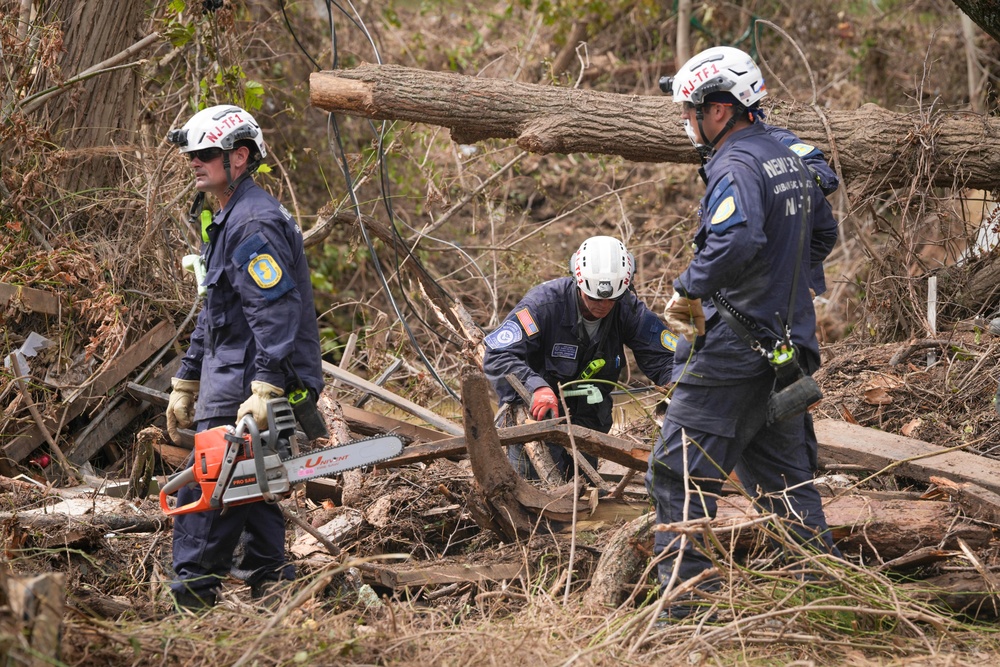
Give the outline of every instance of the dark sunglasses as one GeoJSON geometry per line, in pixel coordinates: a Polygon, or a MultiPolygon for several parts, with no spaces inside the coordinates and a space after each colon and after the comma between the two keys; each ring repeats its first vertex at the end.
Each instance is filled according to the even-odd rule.
{"type": "Polygon", "coordinates": [[[197,159],[203,163],[208,163],[222,156],[223,150],[215,147],[207,148],[189,152],[188,155],[192,160],[197,159]]]}

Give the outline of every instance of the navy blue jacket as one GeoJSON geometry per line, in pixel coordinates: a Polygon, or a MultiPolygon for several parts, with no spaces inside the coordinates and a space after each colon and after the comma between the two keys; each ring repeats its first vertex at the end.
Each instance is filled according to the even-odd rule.
{"type": "MultiPolygon", "coordinates": [[[[500,326],[485,337],[484,370],[497,392],[501,404],[519,401],[518,397],[503,376],[514,372],[530,393],[547,385],[559,396],[558,384],[577,379],[593,360],[604,359],[606,363],[593,379],[617,382],[626,362],[624,346],[631,348],[640,370],[658,386],[669,383],[672,370],[673,350],[676,338],[631,290],[627,291],[606,317],[602,318],[600,327],[591,341],[584,329],[578,306],[577,287],[573,278],[565,277],[540,284],[530,289],[500,326]]],[[[608,433],[612,424],[612,384],[595,383],[605,399],[599,404],[587,404],[584,397],[568,397],[567,402],[573,423],[608,433]]]]}
{"type": "MultiPolygon", "coordinates": [[[[801,158],[818,184],[824,195],[828,196],[839,188],[839,179],[834,171],[827,162],[825,156],[821,150],[809,144],[803,143],[799,137],[787,129],[769,125],[763,124],[768,133],[776,138],[801,158]]],[[[826,291],[825,275],[823,266],[821,262],[812,266],[810,277],[810,287],[817,296],[826,291]]]]}
{"type": "Polygon", "coordinates": [[[834,171],[829,165],[822,151],[816,147],[805,143],[791,131],[780,127],[763,124],[768,133],[776,138],[800,157],[809,169],[825,195],[830,195],[839,188],[839,179],[834,171]]]}
{"type": "Polygon", "coordinates": [[[837,222],[815,179],[803,172],[803,163],[759,122],[731,134],[705,166],[707,185],[701,208],[701,223],[695,239],[696,253],[690,265],[674,282],[675,291],[702,300],[708,322],[705,337],[696,341],[694,348],[682,339],[677,344],[674,380],[697,384],[724,384],[766,373],[769,364],[720,319],[710,298],[718,291],[740,313],[750,319],[752,333],[770,350],[788,319],[789,297],[795,273],[803,220],[800,192],[803,185],[808,188],[810,208],[805,211],[805,234],[792,323],[792,341],[818,365],[819,355],[815,331],[815,313],[809,291],[811,270],[822,263],[837,241],[837,222]]]}
{"type": "Polygon", "coordinates": [[[206,267],[207,295],[177,377],[201,381],[195,420],[235,416],[241,403],[249,397],[251,381],[258,380],[286,389],[294,379],[286,373],[282,363],[288,356],[306,387],[320,393],[323,386],[319,337],[309,270],[304,252],[302,233],[289,212],[279,202],[256,185],[250,177],[239,183],[225,209],[217,213],[208,229],[209,242],[201,248],[206,267]]]}

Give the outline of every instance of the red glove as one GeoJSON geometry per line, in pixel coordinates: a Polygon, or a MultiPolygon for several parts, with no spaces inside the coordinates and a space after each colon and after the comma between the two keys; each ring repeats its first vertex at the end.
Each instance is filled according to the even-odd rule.
{"type": "Polygon", "coordinates": [[[532,416],[537,422],[547,418],[553,418],[559,414],[559,408],[556,396],[551,388],[546,386],[538,389],[533,393],[532,401],[530,412],[532,416]]]}

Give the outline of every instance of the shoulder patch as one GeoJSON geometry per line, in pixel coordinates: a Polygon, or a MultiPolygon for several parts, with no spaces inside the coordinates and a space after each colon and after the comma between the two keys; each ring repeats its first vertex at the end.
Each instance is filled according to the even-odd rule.
{"type": "Polygon", "coordinates": [[[507,320],[497,329],[485,336],[484,341],[492,350],[496,350],[503,349],[522,340],[523,336],[521,328],[512,320],[507,320]]]}
{"type": "Polygon", "coordinates": [[[530,337],[539,333],[539,329],[532,317],[528,308],[523,308],[515,312],[517,318],[524,330],[526,334],[530,337]]]}
{"type": "Polygon", "coordinates": [[[678,337],[670,331],[664,328],[660,335],[661,346],[666,349],[672,352],[676,352],[676,346],[678,341],[678,337]]]}
{"type": "Polygon", "coordinates": [[[803,157],[811,153],[816,150],[814,146],[802,143],[794,143],[789,146],[789,149],[797,155],[803,157]]]}
{"type": "Polygon", "coordinates": [[[731,194],[723,200],[716,208],[711,219],[711,224],[714,225],[721,223],[729,219],[736,210],[735,199],[731,194]]]}
{"type": "Polygon", "coordinates": [[[578,352],[578,346],[564,343],[558,343],[553,345],[551,352],[551,356],[555,358],[576,359],[578,352]]]}
{"type": "Polygon", "coordinates": [[[281,267],[273,257],[269,254],[260,254],[250,260],[248,267],[248,272],[256,284],[262,289],[267,289],[273,287],[278,284],[283,274],[281,267]]]}

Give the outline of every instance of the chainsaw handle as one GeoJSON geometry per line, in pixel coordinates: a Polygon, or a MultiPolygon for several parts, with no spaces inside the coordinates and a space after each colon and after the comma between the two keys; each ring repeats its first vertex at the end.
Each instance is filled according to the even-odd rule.
{"type": "Polygon", "coordinates": [[[186,470],[177,474],[170,478],[160,491],[160,508],[166,516],[171,516],[175,514],[186,514],[189,512],[195,512],[210,508],[200,506],[204,504],[205,497],[204,492],[204,485],[202,485],[202,497],[192,503],[171,509],[167,502],[167,496],[195,481],[193,466],[186,470]]]}
{"type": "Polygon", "coordinates": [[[161,489],[160,493],[161,498],[167,495],[171,495],[184,486],[195,481],[194,470],[192,466],[171,477],[161,489]]]}

